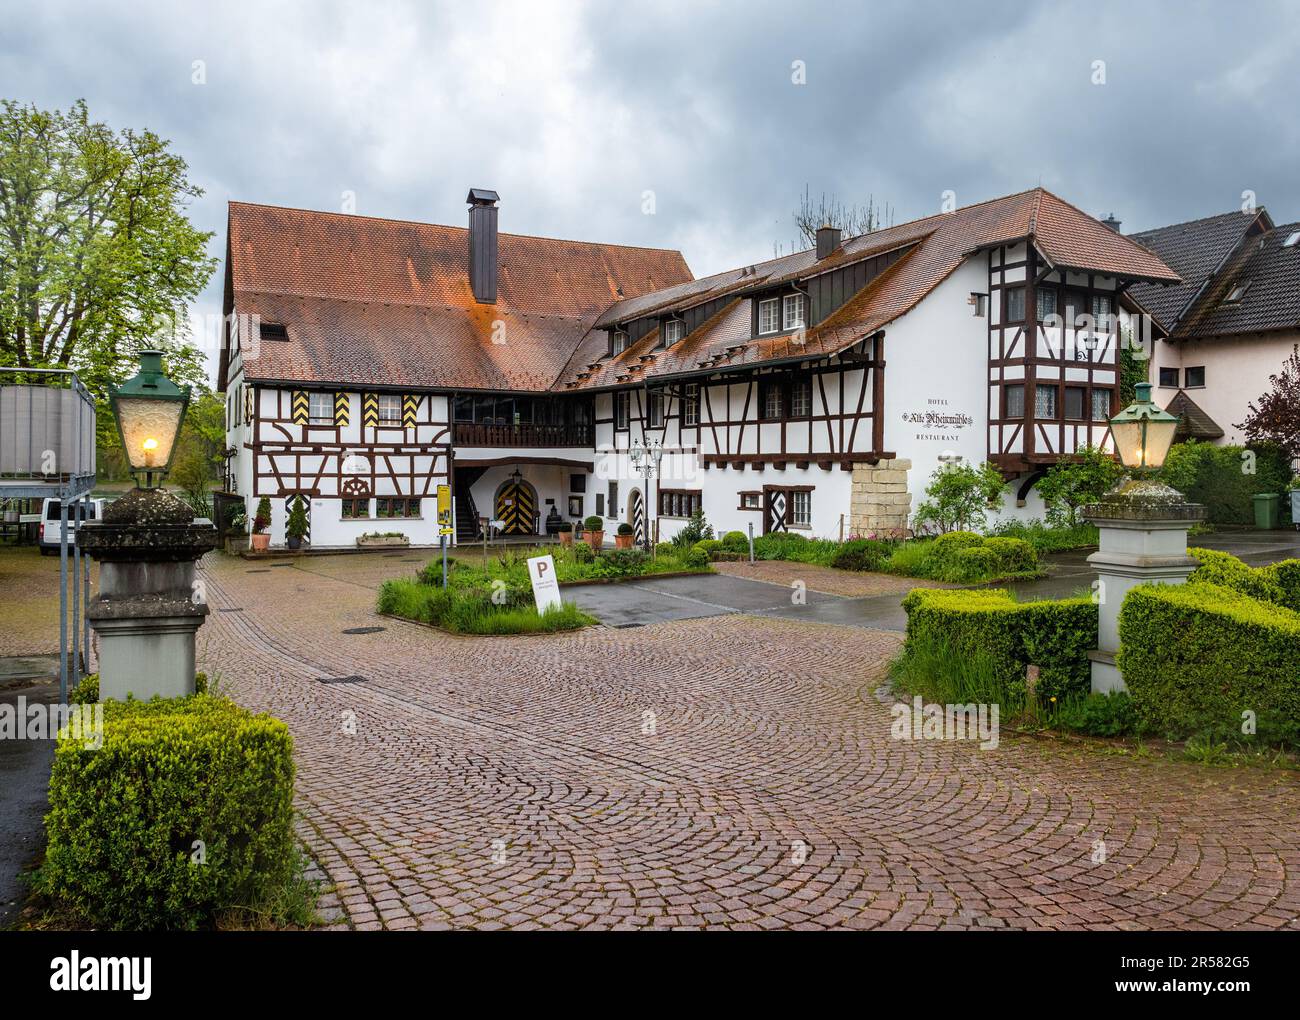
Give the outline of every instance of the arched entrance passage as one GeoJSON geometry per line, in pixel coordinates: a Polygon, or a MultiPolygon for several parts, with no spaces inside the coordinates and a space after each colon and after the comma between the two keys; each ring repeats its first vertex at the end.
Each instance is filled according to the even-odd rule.
{"type": "Polygon", "coordinates": [[[535,534],[538,501],[536,490],[516,471],[498,488],[494,502],[494,518],[503,522],[502,533],[509,535],[528,535],[535,534]]]}

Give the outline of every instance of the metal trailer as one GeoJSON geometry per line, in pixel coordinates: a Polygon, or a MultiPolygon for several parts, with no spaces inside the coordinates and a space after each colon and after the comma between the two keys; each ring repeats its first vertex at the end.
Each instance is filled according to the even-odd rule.
{"type": "Polygon", "coordinates": [[[60,542],[60,701],[66,704],[73,672],[78,680],[89,670],[89,626],[85,611],[90,597],[90,557],[82,555],[78,532],[86,520],[85,505],[96,480],[96,412],[93,397],[73,370],[60,369],[0,368],[0,499],[58,499],[60,503],[60,528],[65,539],[72,524],[72,541],[60,542]]]}

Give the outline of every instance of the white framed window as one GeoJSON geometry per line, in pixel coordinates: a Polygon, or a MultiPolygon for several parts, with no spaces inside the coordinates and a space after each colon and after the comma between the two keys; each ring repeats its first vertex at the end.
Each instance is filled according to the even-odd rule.
{"type": "Polygon", "coordinates": [[[334,425],[333,394],[312,392],[309,396],[309,425],[334,425]]]}
{"type": "Polygon", "coordinates": [[[684,321],[679,319],[670,319],[664,324],[663,339],[665,346],[670,346],[678,342],[684,338],[686,330],[684,321]]]}
{"type": "Polygon", "coordinates": [[[662,391],[652,390],[647,393],[647,412],[648,426],[654,428],[662,427],[664,419],[664,397],[662,391]]]}
{"type": "Polygon", "coordinates": [[[686,384],[682,399],[682,424],[688,426],[699,425],[699,384],[686,384]]]}
{"type": "Polygon", "coordinates": [[[1107,389],[1093,389],[1091,398],[1092,406],[1092,417],[1094,421],[1107,421],[1110,417],[1111,391],[1107,389]]]}
{"type": "Polygon", "coordinates": [[[628,341],[628,335],[625,331],[619,330],[614,330],[611,336],[611,354],[616,355],[620,354],[626,349],[628,341]]]}
{"type": "Polygon", "coordinates": [[[791,382],[790,399],[790,417],[807,417],[811,415],[812,395],[811,380],[797,378],[791,382]]]}
{"type": "Polygon", "coordinates": [[[401,424],[401,396],[396,394],[378,394],[378,423],[382,426],[396,426],[401,424]]]}
{"type": "Polygon", "coordinates": [[[758,331],[760,335],[777,332],[779,328],[779,298],[771,298],[759,301],[758,316],[758,331]]]}
{"type": "Polygon", "coordinates": [[[625,391],[619,391],[614,394],[615,426],[616,430],[627,430],[629,426],[629,394],[625,391]]]}
{"type": "Polygon", "coordinates": [[[765,381],[761,388],[762,392],[762,419],[767,420],[779,420],[783,415],[782,387],[778,381],[765,381]]]}
{"type": "Polygon", "coordinates": [[[783,297],[783,329],[787,330],[803,328],[805,324],[805,299],[803,294],[794,294],[783,297]]]}
{"type": "Polygon", "coordinates": [[[811,504],[812,492],[805,490],[795,490],[790,493],[789,506],[789,522],[791,526],[800,527],[811,527],[811,504]]]}
{"type": "Polygon", "coordinates": [[[749,510],[757,510],[761,509],[761,502],[762,494],[758,492],[743,492],[739,494],[740,498],[739,508],[749,510]]]}

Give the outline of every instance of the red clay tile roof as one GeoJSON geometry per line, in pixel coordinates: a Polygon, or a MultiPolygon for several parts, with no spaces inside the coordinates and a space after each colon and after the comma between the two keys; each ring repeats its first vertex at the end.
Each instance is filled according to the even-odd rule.
{"type": "Polygon", "coordinates": [[[1031,237],[1055,266],[1154,282],[1180,280],[1157,256],[1041,188],[849,238],[835,253],[818,263],[813,249],[694,281],[679,253],[500,234],[501,268],[498,304],[477,305],[469,292],[465,229],[231,203],[230,212],[230,273],[235,309],[288,325],[288,342],[263,341],[258,361],[247,365],[250,379],[515,390],[603,388],[653,378],[837,353],[907,313],[975,251],[1031,237]],[[789,336],[751,339],[751,292],[889,252],[902,252],[900,259],[797,343],[789,336]],[[730,294],[735,299],[670,350],[656,351],[658,330],[609,360],[604,326],[672,309],[679,310],[730,294]],[[505,344],[492,344],[492,324],[506,323],[505,344]]]}
{"type": "Polygon", "coordinates": [[[229,207],[228,288],[234,311],[287,325],[288,341],[265,340],[243,366],[252,380],[507,390],[549,389],[596,317],[622,294],[634,296],[692,279],[680,252],[507,234],[499,234],[500,270],[497,303],[486,306],[473,301],[467,270],[468,229],[232,202],[229,207]]]}
{"type": "MultiPolygon", "coordinates": [[[[1177,282],[1180,278],[1154,254],[1043,189],[1035,189],[847,239],[840,250],[818,263],[813,249],[762,263],[745,273],[735,270],[620,302],[597,319],[598,325],[623,322],[662,311],[679,310],[734,292],[738,300],[671,349],[657,353],[654,362],[633,377],[650,378],[702,371],[701,361],[724,353],[728,356],[711,364],[719,369],[788,358],[825,356],[849,347],[912,309],[974,252],[996,245],[1020,241],[1032,234],[1039,249],[1058,267],[1151,281],[1177,282]],[[749,299],[744,293],[794,279],[804,279],[851,261],[905,248],[905,255],[822,323],[808,330],[804,346],[793,344],[788,337],[750,339],[749,299]]],[[[603,334],[594,334],[585,339],[560,381],[569,390],[616,385],[619,375],[654,346],[647,337],[583,380],[576,375],[604,353],[603,334]]]]}

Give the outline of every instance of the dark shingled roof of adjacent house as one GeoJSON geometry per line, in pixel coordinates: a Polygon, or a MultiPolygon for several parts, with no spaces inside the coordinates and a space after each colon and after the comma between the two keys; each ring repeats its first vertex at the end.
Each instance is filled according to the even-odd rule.
{"type": "Polygon", "coordinates": [[[1300,233],[1300,222],[1279,226],[1247,241],[1184,316],[1174,333],[1173,339],[1236,336],[1283,330],[1300,330],[1300,238],[1289,246],[1286,242],[1300,233]]]}
{"type": "Polygon", "coordinates": [[[1165,410],[1180,418],[1175,435],[1176,441],[1182,441],[1187,439],[1212,440],[1223,437],[1225,432],[1210,416],[1191,399],[1185,391],[1180,389],[1168,403],[1165,410]]]}
{"type": "Polygon", "coordinates": [[[1133,240],[1158,254],[1182,279],[1182,283],[1172,286],[1141,284],[1131,287],[1131,294],[1166,329],[1173,330],[1195,296],[1202,291],[1241,243],[1252,226],[1264,213],[1262,209],[1249,213],[1235,211],[1128,235],[1133,240]]]}
{"type": "Polygon", "coordinates": [[[466,229],[239,203],[230,204],[226,309],[286,325],[287,341],[263,340],[244,362],[248,378],[258,381],[454,389],[569,390],[614,386],[654,378],[826,356],[846,349],[911,310],[974,252],[1031,238],[1055,267],[1151,282],[1180,283],[1180,277],[1155,254],[1040,187],[848,239],[820,262],[813,249],[695,281],[679,252],[501,234],[498,303],[476,304],[468,285],[466,229]],[[880,254],[893,262],[866,287],[802,337],[751,337],[751,295],[763,288],[811,277],[880,254]],[[657,329],[614,358],[608,357],[605,326],[730,296],[722,309],[671,349],[657,351],[657,329]]]}

